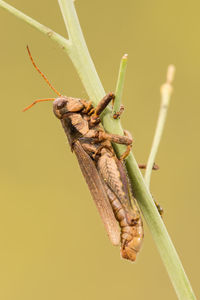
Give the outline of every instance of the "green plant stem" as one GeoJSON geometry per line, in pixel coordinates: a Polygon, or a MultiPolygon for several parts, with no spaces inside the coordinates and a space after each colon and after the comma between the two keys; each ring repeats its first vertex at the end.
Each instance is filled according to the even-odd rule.
{"type": "Polygon", "coordinates": [[[125,76],[127,65],[128,55],[126,54],[125,53],[121,60],[120,65],[118,77],[115,93],[115,99],[113,108],[112,113],[112,115],[114,115],[120,111],[121,102],[123,90],[125,78],[125,76]]]}
{"type": "Polygon", "coordinates": [[[68,32],[69,38],[72,43],[72,52],[70,52],[70,57],[74,65],[85,88],[87,93],[94,103],[97,104],[100,98],[104,98],[105,92],[99,78],[97,73],[93,62],[89,54],[86,43],[83,36],[79,22],[74,5],[73,1],[69,0],[58,0],[65,24],[68,32]]]}
{"type": "MultiPolygon", "coordinates": [[[[158,213],[149,190],[146,185],[136,162],[131,152],[126,161],[126,165],[130,178],[131,183],[138,202],[160,253],[162,259],[179,299],[184,300],[196,299],[187,277],[174,247],[161,218],[158,213]]],[[[53,38],[68,54],[73,62],[89,96],[93,100],[95,104],[105,95],[104,90],[90,58],[81,30],[72,0],[59,0],[60,5],[64,19],[68,29],[70,42],[62,38],[53,38]]],[[[124,134],[119,120],[114,120],[107,109],[102,118],[104,127],[106,131],[119,134],[124,134]]],[[[39,30],[39,23],[36,24],[31,21],[29,17],[21,14],[14,9],[10,10],[10,6],[6,6],[4,1],[0,1],[0,7],[3,7],[19,18],[20,18],[40,31],[42,31],[43,24],[39,30]]],[[[114,145],[116,150],[119,155],[123,153],[125,148],[124,146],[114,145]]]]}
{"type": "Polygon", "coordinates": [[[173,80],[175,71],[175,67],[171,64],[168,68],[167,73],[167,78],[166,83],[161,86],[161,102],[158,120],[152,145],[150,153],[147,164],[147,166],[145,174],[145,181],[148,187],[150,186],[150,182],[153,165],[155,161],[155,159],[161,139],[163,132],[164,126],[166,119],[168,108],[169,107],[172,90],[172,86],[171,84],[173,80]]]}

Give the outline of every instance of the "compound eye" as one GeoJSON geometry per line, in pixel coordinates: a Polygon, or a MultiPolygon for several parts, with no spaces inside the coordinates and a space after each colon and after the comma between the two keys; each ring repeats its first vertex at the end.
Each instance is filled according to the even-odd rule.
{"type": "Polygon", "coordinates": [[[59,110],[63,108],[64,106],[65,108],[66,102],[64,101],[62,101],[58,103],[57,106],[58,111],[59,110]]]}

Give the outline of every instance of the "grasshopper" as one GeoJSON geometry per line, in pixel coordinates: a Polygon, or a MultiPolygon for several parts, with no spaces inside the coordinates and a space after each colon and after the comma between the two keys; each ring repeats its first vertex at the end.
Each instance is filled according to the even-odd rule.
{"type": "Polygon", "coordinates": [[[52,86],[44,74],[38,69],[27,47],[30,58],[34,66],[48,84],[57,94],[58,98],[41,99],[37,100],[27,107],[24,111],[28,109],[38,102],[53,100],[53,110],[56,117],[60,120],[67,137],[72,150],[75,154],[78,160],[81,170],[90,190],[92,196],[97,207],[109,237],[113,245],[117,245],[121,242],[121,257],[135,262],[136,256],[140,249],[142,244],[144,234],[142,221],[136,201],[131,195],[126,171],[122,160],[129,154],[132,144],[132,137],[127,133],[123,136],[106,133],[101,125],[100,116],[109,103],[114,100],[114,94],[110,93],[103,98],[99,103],[95,109],[91,103],[82,99],[63,96],[52,86]],[[111,143],[117,143],[126,145],[128,150],[118,159],[116,156],[111,143]]]}

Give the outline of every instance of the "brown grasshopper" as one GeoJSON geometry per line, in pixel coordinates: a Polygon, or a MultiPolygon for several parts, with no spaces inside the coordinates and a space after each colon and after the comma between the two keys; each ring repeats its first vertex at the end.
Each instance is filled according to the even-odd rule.
{"type": "Polygon", "coordinates": [[[129,154],[132,143],[132,138],[127,134],[124,136],[106,133],[103,129],[100,123],[100,115],[104,110],[111,100],[114,100],[114,94],[110,93],[101,100],[95,109],[90,102],[80,99],[63,96],[53,87],[43,73],[42,73],[35,64],[28,48],[29,55],[34,66],[53,90],[58,94],[58,98],[43,99],[37,100],[23,110],[25,111],[37,103],[43,101],[54,100],[53,105],[53,110],[55,115],[61,122],[72,150],[76,155],[82,172],[85,178],[102,219],[112,244],[117,245],[121,242],[121,253],[122,257],[135,262],[136,256],[140,249],[142,244],[144,234],[142,221],[136,201],[131,195],[127,176],[125,168],[123,164],[123,159],[129,154]],[[127,151],[118,159],[115,154],[111,142],[127,145],[127,151]],[[121,230],[120,235],[119,226],[121,230]]]}

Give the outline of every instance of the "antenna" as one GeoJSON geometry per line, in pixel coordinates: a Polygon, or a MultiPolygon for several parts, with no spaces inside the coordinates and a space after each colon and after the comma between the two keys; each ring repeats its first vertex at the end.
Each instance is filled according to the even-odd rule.
{"type": "Polygon", "coordinates": [[[44,79],[46,82],[55,93],[59,96],[61,96],[61,95],[51,84],[47,78],[39,69],[35,63],[32,56],[28,46],[27,45],[27,50],[32,63],[35,68],[44,79]]]}
{"type": "MultiPolygon", "coordinates": [[[[35,63],[32,56],[28,46],[27,45],[27,50],[32,63],[35,68],[43,78],[49,86],[58,96],[62,96],[51,84],[47,78],[40,70],[35,63]]],[[[23,112],[29,109],[34,105],[39,102],[48,101],[53,101],[57,98],[47,98],[45,99],[40,99],[36,100],[31,104],[25,108],[24,107],[23,112]]]]}
{"type": "Polygon", "coordinates": [[[40,99],[36,100],[31,104],[22,110],[24,112],[29,109],[37,103],[39,102],[48,101],[53,101],[57,98],[47,98],[43,99],[40,99]]]}

